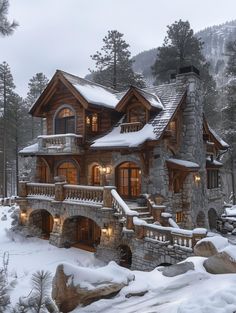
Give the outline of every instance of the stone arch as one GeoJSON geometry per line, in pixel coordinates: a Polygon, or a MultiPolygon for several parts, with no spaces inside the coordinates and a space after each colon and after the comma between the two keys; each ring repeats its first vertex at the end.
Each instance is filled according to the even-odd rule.
{"type": "Polygon", "coordinates": [[[53,118],[53,134],[56,134],[56,129],[55,125],[56,123],[56,119],[59,113],[64,109],[68,109],[73,112],[74,116],[74,133],[76,133],[76,119],[77,121],[76,112],[72,105],[66,104],[62,104],[64,105],[59,106],[57,110],[55,112],[53,118]]]}
{"type": "Polygon", "coordinates": [[[206,224],[205,219],[205,213],[203,211],[199,211],[197,216],[196,219],[196,226],[199,227],[205,227],[206,224]]]}
{"type": "Polygon", "coordinates": [[[101,238],[101,227],[92,219],[88,217],[81,215],[77,215],[75,216],[71,216],[64,219],[62,227],[62,241],[65,246],[69,246],[74,245],[83,249],[83,248],[87,250],[93,251],[100,242],[101,238]]]}
{"type": "Polygon", "coordinates": [[[208,212],[208,217],[209,227],[211,230],[215,230],[217,227],[217,220],[218,216],[216,210],[214,208],[210,208],[208,212]]]}
{"type": "Polygon", "coordinates": [[[53,221],[53,216],[48,210],[44,209],[35,209],[37,210],[32,210],[29,216],[28,225],[28,226],[33,229],[31,230],[35,233],[31,235],[37,235],[44,238],[49,239],[51,233],[53,229],[54,219],[53,221]]]}
{"type": "Polygon", "coordinates": [[[98,169],[98,171],[100,167],[101,169],[101,164],[100,164],[97,162],[92,162],[92,163],[88,165],[88,181],[89,185],[101,185],[102,181],[102,176],[100,172],[99,171],[99,176],[100,180],[99,178],[100,183],[98,184],[99,183],[94,184],[94,170],[96,166],[98,169]]]}
{"type": "Polygon", "coordinates": [[[130,246],[126,244],[121,244],[117,247],[118,255],[118,259],[119,265],[123,267],[130,268],[132,264],[132,252],[130,246]]]}
{"type": "Polygon", "coordinates": [[[141,167],[135,162],[126,160],[126,161],[119,163],[116,168],[115,172],[116,180],[116,184],[118,192],[122,197],[130,199],[133,198],[137,198],[141,193],[141,167]]]}
{"type": "MultiPolygon", "coordinates": [[[[72,158],[68,158],[68,159],[61,160],[57,162],[56,163],[54,167],[54,176],[60,176],[60,173],[57,173],[60,171],[58,171],[63,165],[64,164],[70,163],[72,165],[71,170],[71,176],[72,174],[71,180],[73,181],[72,184],[78,184],[79,182],[79,180],[80,166],[78,162],[72,158]]],[[[68,183],[70,183],[70,179],[68,175],[67,177],[67,172],[65,168],[64,173],[64,175],[68,183]]],[[[62,170],[61,173],[63,172],[62,170]]],[[[68,174],[69,176],[69,173],[68,174]]]]}

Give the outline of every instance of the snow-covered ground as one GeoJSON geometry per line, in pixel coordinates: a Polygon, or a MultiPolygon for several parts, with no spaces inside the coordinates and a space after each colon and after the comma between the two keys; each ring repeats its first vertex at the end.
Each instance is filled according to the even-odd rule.
{"type": "MultiPolygon", "coordinates": [[[[137,312],[144,313],[231,313],[236,312],[236,299],[235,294],[236,278],[236,274],[215,275],[209,274],[205,271],[202,264],[205,258],[197,257],[187,259],[195,264],[195,270],[191,270],[184,274],[174,277],[164,277],[161,272],[156,269],[150,272],[132,271],[136,278],[127,287],[123,288],[119,294],[112,299],[107,299],[98,301],[86,307],[74,309],[73,313],[94,313],[99,312],[108,313],[135,313],[137,312]],[[132,293],[142,293],[146,293],[142,296],[132,296],[127,299],[126,295],[132,293]]],[[[58,264],[62,263],[97,268],[103,264],[95,259],[92,253],[73,248],[67,249],[59,249],[50,245],[44,240],[34,238],[22,239],[19,235],[12,238],[7,237],[5,229],[9,228],[11,223],[9,207],[0,207],[0,258],[3,257],[4,252],[9,252],[9,281],[15,280],[16,284],[11,291],[11,297],[12,303],[16,302],[19,296],[27,295],[31,289],[30,283],[31,275],[37,270],[47,270],[54,274],[58,264]],[[6,213],[7,220],[1,220],[1,218],[6,213]]]]}

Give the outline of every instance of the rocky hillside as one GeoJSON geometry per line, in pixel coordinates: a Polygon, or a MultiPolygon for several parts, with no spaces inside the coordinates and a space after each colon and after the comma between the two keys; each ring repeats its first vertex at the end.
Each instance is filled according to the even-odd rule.
{"type": "MultiPolygon", "coordinates": [[[[197,37],[201,38],[204,44],[203,52],[206,58],[211,64],[211,71],[217,82],[218,86],[220,86],[224,83],[224,79],[223,74],[227,60],[225,53],[225,47],[227,42],[236,38],[236,20],[235,20],[219,25],[209,27],[195,34],[197,37]]],[[[134,65],[134,70],[143,74],[148,81],[152,81],[151,75],[151,71],[150,67],[154,64],[156,58],[157,52],[157,48],[153,48],[153,49],[146,51],[140,53],[134,57],[135,62],[134,65]]]]}

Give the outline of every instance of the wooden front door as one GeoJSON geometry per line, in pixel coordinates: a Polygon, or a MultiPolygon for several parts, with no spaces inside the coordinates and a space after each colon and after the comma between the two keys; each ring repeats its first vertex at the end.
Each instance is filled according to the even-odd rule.
{"type": "Polygon", "coordinates": [[[97,245],[100,241],[100,233],[101,233],[100,229],[95,222],[88,218],[83,217],[79,217],[78,219],[77,230],[77,236],[78,242],[89,246],[93,246],[97,245]]]}
{"type": "Polygon", "coordinates": [[[117,174],[117,180],[118,190],[119,194],[125,198],[135,198],[139,196],[141,192],[141,171],[139,167],[134,163],[130,162],[125,162],[118,167],[117,174]]]}
{"type": "Polygon", "coordinates": [[[65,162],[61,164],[60,164],[57,171],[57,175],[60,176],[64,176],[68,184],[78,184],[78,172],[76,166],[71,162],[65,162]]]}
{"type": "Polygon", "coordinates": [[[48,212],[44,210],[41,211],[42,227],[42,233],[48,236],[49,236],[52,231],[53,227],[53,219],[52,215],[48,212]]]}

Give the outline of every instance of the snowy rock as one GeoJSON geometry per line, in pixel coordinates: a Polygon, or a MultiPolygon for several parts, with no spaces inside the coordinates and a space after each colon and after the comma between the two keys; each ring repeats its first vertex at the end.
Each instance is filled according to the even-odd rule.
{"type": "Polygon", "coordinates": [[[194,254],[197,256],[208,257],[212,256],[216,254],[229,245],[228,241],[229,240],[225,238],[220,236],[216,236],[212,237],[207,237],[203,239],[198,242],[197,243],[194,248],[194,254]]]}
{"type": "Polygon", "coordinates": [[[162,270],[162,273],[164,276],[171,277],[177,276],[185,273],[190,270],[194,270],[194,264],[191,262],[185,262],[181,263],[173,265],[166,267],[162,270]]]}
{"type": "Polygon", "coordinates": [[[223,251],[215,255],[210,257],[206,260],[205,260],[203,264],[207,272],[214,274],[236,273],[236,253],[235,248],[230,247],[230,249],[227,248],[223,251]]]}
{"type": "Polygon", "coordinates": [[[95,301],[105,298],[111,297],[117,294],[123,287],[128,285],[130,281],[134,280],[134,275],[128,270],[119,266],[114,262],[110,262],[107,266],[97,269],[77,267],[67,264],[60,264],[57,268],[56,273],[53,279],[52,297],[59,307],[60,311],[64,313],[69,312],[76,308],[78,305],[85,306],[95,301]]]}
{"type": "Polygon", "coordinates": [[[5,213],[1,218],[2,221],[6,221],[7,219],[7,217],[5,213]]]}

